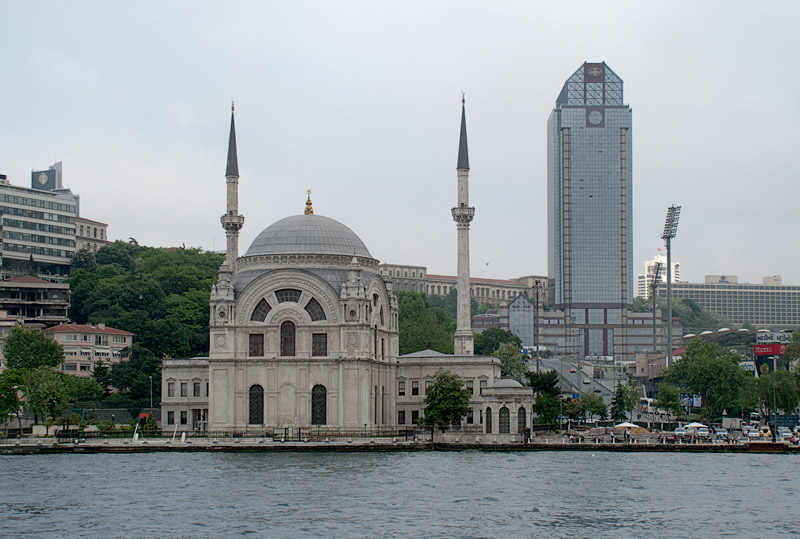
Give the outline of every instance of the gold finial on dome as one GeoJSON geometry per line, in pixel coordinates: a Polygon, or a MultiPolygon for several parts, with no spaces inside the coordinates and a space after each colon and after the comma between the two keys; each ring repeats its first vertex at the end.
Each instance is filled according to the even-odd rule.
{"type": "Polygon", "coordinates": [[[232,101],[231,108],[232,114],[234,111],[234,101],[232,97],[231,103],[232,101]]]}
{"type": "Polygon", "coordinates": [[[313,215],[314,213],[311,200],[310,197],[311,190],[309,189],[308,188],[307,193],[308,197],[305,205],[305,209],[304,214],[307,215],[313,215]]]}

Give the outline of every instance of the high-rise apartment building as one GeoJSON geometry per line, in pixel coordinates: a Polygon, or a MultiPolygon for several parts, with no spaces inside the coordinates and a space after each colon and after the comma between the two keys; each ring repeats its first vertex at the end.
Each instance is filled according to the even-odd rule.
{"type": "MultiPolygon", "coordinates": [[[[650,260],[645,261],[644,266],[644,274],[637,274],[637,289],[636,296],[648,299],[652,296],[652,288],[656,279],[656,271],[658,275],[657,283],[667,283],[667,257],[659,253],[650,260]]],[[[673,283],[680,282],[680,262],[672,260],[672,270],[671,274],[673,283]]]]}
{"type": "Polygon", "coordinates": [[[571,342],[572,351],[578,355],[606,356],[624,353],[627,349],[628,308],[633,299],[632,244],[632,110],[623,102],[623,80],[604,63],[587,63],[582,65],[565,83],[547,124],[548,154],[548,269],[555,309],[564,312],[564,334],[571,342]]]}

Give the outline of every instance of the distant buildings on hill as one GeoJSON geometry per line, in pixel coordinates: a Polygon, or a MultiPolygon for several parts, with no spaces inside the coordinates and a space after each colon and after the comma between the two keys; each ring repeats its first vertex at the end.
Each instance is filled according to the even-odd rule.
{"type": "Polygon", "coordinates": [[[0,246],[0,277],[5,278],[10,276],[32,274],[51,280],[60,280],[69,275],[72,258],[77,250],[86,249],[93,251],[109,243],[107,224],[85,218],[80,216],[80,198],[62,185],[62,163],[58,162],[46,170],[32,171],[30,188],[12,185],[5,174],[0,174],[0,229],[2,233],[2,242],[0,246]]]}

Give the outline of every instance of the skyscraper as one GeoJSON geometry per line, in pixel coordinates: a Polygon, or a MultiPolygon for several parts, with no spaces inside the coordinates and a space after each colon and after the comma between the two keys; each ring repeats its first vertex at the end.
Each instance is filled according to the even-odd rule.
{"type": "Polygon", "coordinates": [[[563,311],[574,351],[577,355],[607,356],[626,351],[627,307],[633,299],[632,246],[632,158],[631,138],[632,110],[623,101],[623,81],[604,63],[586,62],[566,80],[548,122],[548,268],[555,308],[563,311]]]}

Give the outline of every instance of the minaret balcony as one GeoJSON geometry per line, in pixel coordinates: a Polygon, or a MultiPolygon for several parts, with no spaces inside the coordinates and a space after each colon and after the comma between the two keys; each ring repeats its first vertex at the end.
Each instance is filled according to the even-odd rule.
{"type": "Polygon", "coordinates": [[[222,226],[226,231],[237,232],[243,227],[244,219],[244,215],[229,215],[227,214],[220,217],[222,226]]]}
{"type": "Polygon", "coordinates": [[[468,224],[472,221],[475,211],[474,207],[459,206],[461,207],[452,208],[452,214],[454,221],[459,224],[468,224]]]}

